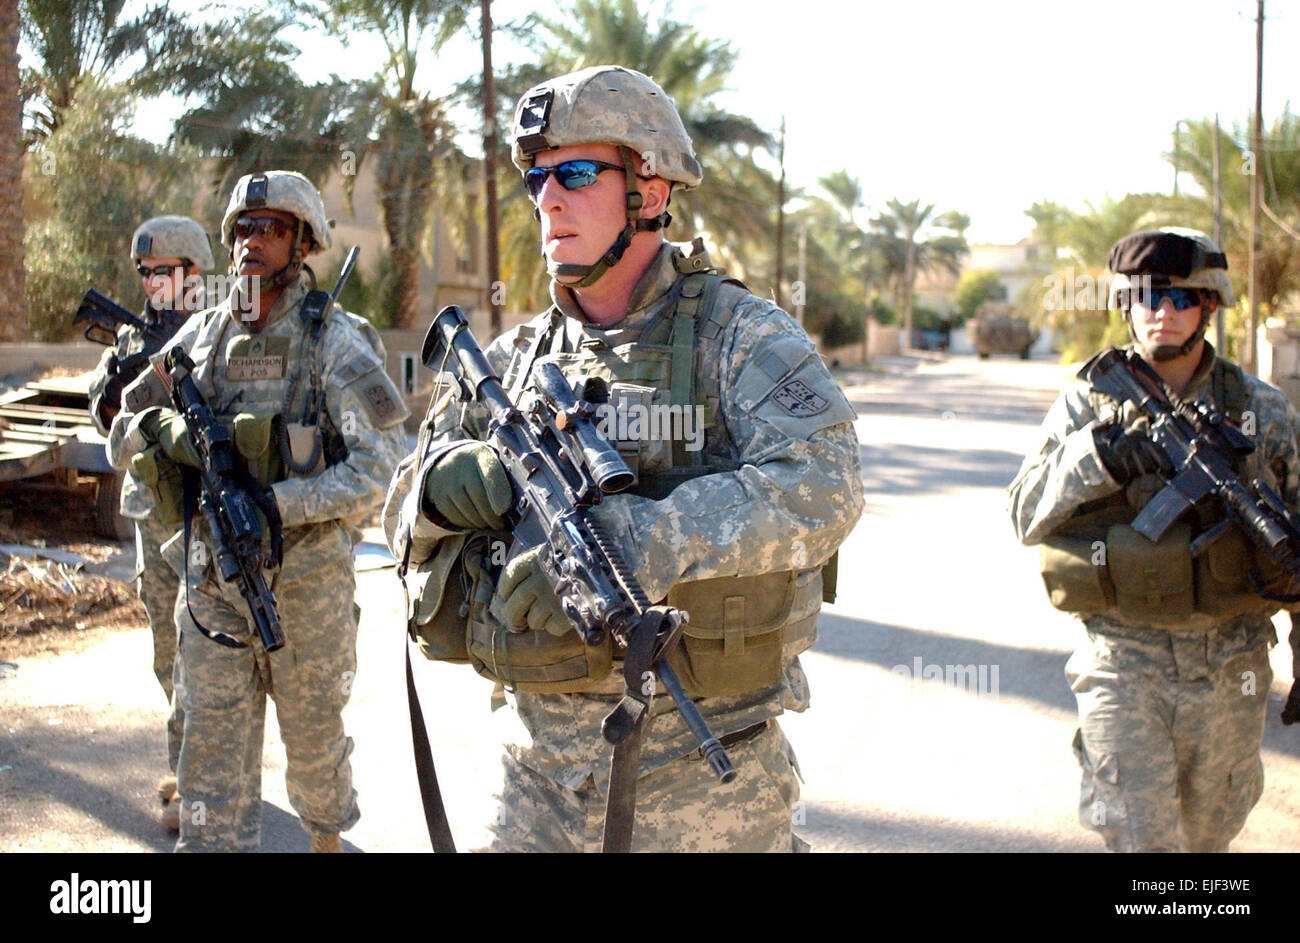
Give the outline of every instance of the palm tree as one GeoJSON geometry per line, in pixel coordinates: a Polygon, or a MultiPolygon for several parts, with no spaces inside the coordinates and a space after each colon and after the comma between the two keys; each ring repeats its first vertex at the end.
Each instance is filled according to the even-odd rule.
{"type": "Polygon", "coordinates": [[[21,0],[21,36],[35,56],[36,67],[23,70],[22,97],[28,112],[27,144],[44,138],[58,127],[66,110],[72,105],[81,86],[88,79],[102,79],[137,52],[146,52],[146,62],[136,73],[146,72],[156,57],[147,53],[172,46],[175,32],[181,28],[181,21],[162,3],[150,8],[133,20],[121,21],[125,0],[21,0]]]}
{"type": "Polygon", "coordinates": [[[22,178],[23,159],[19,61],[17,51],[20,29],[18,5],[12,0],[0,3],[0,127],[3,131],[0,147],[0,341],[18,340],[24,333],[26,315],[23,255],[24,225],[22,178]]]}
{"type": "MultiPolygon", "coordinates": [[[[1274,121],[1265,138],[1263,153],[1255,161],[1255,171],[1261,174],[1263,212],[1260,222],[1260,239],[1257,261],[1259,298],[1273,315],[1289,293],[1300,287],[1300,117],[1287,109],[1274,121]]],[[[1244,124],[1230,133],[1220,130],[1221,172],[1220,177],[1223,202],[1224,246],[1240,297],[1246,297],[1251,209],[1250,176],[1239,171],[1246,166],[1244,148],[1236,142],[1248,140],[1244,124]]],[[[1184,121],[1178,152],[1166,156],[1180,173],[1190,174],[1201,193],[1184,193],[1168,204],[1170,215],[1175,221],[1214,233],[1213,147],[1215,128],[1214,120],[1184,121]]]]}
{"type": "MultiPolygon", "coordinates": [[[[364,31],[380,36],[389,56],[377,76],[359,86],[354,106],[346,117],[350,142],[358,157],[357,170],[366,159],[374,160],[380,205],[395,272],[393,325],[402,328],[414,327],[418,320],[418,276],[421,253],[429,234],[431,214],[440,181],[448,191],[462,181],[465,159],[453,143],[454,130],[445,116],[445,102],[417,89],[416,72],[424,49],[434,56],[448,40],[466,25],[471,0],[326,0],[322,3],[300,5],[321,20],[332,34],[343,37],[364,31]]],[[[348,190],[356,178],[354,174],[344,181],[348,190]]]]}
{"type": "Polygon", "coordinates": [[[931,224],[933,229],[952,230],[946,233],[935,232],[924,239],[926,225],[935,209],[933,204],[922,205],[920,199],[905,203],[893,198],[886,205],[886,210],[874,222],[881,246],[896,267],[898,251],[902,249],[902,263],[900,283],[905,347],[911,347],[913,333],[913,299],[916,276],[919,270],[945,269],[955,275],[960,271],[961,259],[969,251],[963,233],[969,223],[969,217],[951,211],[935,218],[931,224]]]}

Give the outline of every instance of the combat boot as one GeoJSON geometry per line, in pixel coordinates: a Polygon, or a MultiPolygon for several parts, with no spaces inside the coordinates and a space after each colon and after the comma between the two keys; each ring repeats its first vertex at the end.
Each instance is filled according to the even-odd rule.
{"type": "Polygon", "coordinates": [[[341,842],[338,832],[328,834],[312,834],[309,853],[342,853],[341,842]]]}
{"type": "Polygon", "coordinates": [[[169,774],[160,780],[157,787],[158,794],[163,804],[168,803],[177,792],[177,777],[173,774],[169,774]]]}
{"type": "Polygon", "coordinates": [[[173,832],[178,832],[179,828],[182,802],[181,797],[177,794],[171,797],[165,804],[160,814],[160,822],[164,829],[173,832]]]}

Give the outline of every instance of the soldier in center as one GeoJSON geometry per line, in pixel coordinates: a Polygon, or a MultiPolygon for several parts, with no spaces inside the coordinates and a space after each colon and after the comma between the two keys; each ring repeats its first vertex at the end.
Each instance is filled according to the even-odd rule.
{"type": "MultiPolygon", "coordinates": [[[[572,380],[595,375],[607,381],[619,419],[607,428],[611,439],[645,424],[652,409],[673,406],[699,417],[705,435],[693,441],[680,421],[671,436],[616,442],[638,479],[629,492],[607,497],[593,515],[612,536],[648,597],[690,611],[676,666],[697,706],[730,754],[739,775],[726,786],[717,782],[670,697],[655,697],[641,752],[632,848],[638,851],[792,851],[808,847],[791,829],[798,789],[794,755],[777,722],[779,713],[807,708],[810,691],[796,656],[814,642],[822,597],[832,589],[822,570],[858,520],[863,502],[854,414],[806,334],[787,314],[714,269],[699,239],[687,251],[664,240],[671,194],[700,185],[703,174],[675,105],[650,77],[608,65],[557,77],[526,92],[515,112],[512,153],[539,220],[553,303],[545,313],[491,343],[487,358],[516,403],[529,389],[534,365],[552,361],[572,380]]],[[[590,851],[601,847],[611,752],[600,726],[624,690],[616,646],[587,647],[561,610],[532,548],[501,564],[495,556],[513,492],[486,434],[485,415],[448,397],[434,398],[419,449],[399,466],[384,511],[393,550],[411,567],[411,629],[427,656],[469,663],[509,697],[529,736],[508,745],[492,851],[590,851]]]]}

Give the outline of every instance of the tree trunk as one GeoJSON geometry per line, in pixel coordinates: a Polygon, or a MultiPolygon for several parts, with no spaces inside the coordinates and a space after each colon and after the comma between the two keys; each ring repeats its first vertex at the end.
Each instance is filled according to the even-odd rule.
{"type": "Polygon", "coordinates": [[[17,50],[19,35],[19,19],[18,0],[0,0],[0,129],[4,130],[0,138],[0,341],[13,341],[25,337],[27,316],[24,264],[24,221],[22,179],[24,152],[22,145],[21,109],[19,93],[19,62],[17,50]]]}

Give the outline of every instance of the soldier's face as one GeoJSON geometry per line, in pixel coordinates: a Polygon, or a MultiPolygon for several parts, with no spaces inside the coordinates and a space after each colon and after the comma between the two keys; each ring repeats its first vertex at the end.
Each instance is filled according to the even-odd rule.
{"type": "MultiPolygon", "coordinates": [[[[615,241],[626,223],[625,206],[626,183],[624,175],[613,170],[599,173],[594,184],[568,191],[553,174],[548,177],[537,196],[536,203],[540,216],[543,253],[550,262],[590,265],[598,261],[615,241]]],[[[552,167],[569,160],[588,159],[622,165],[622,157],[617,147],[605,144],[571,146],[540,152],[535,159],[535,167],[552,167]]]]}
{"type": "Polygon", "coordinates": [[[150,274],[142,276],[142,285],[150,303],[156,308],[170,308],[184,294],[184,281],[188,273],[179,257],[163,257],[141,256],[136,266],[152,270],[150,274]],[[170,273],[159,273],[156,269],[171,267],[170,273]]]}
{"type": "Polygon", "coordinates": [[[1178,347],[1192,337],[1199,327],[1202,315],[1202,308],[1199,304],[1178,310],[1170,298],[1164,297],[1156,308],[1152,308],[1135,300],[1130,309],[1133,328],[1138,342],[1143,348],[1152,349],[1159,347],[1178,347]]]}
{"type": "Polygon", "coordinates": [[[250,210],[240,215],[235,226],[234,258],[239,276],[268,277],[278,272],[288,264],[292,255],[293,241],[297,231],[297,219],[291,214],[277,210],[250,210]],[[257,220],[274,219],[283,224],[279,228],[256,224],[257,220]],[[242,228],[238,223],[245,220],[253,222],[246,235],[240,235],[242,228]]]}

